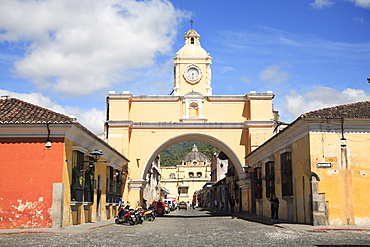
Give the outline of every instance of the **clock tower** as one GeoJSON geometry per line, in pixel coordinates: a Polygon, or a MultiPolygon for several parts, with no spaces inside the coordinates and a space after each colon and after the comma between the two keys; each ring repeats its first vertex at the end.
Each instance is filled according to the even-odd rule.
{"type": "Polygon", "coordinates": [[[207,96],[212,95],[211,80],[211,70],[210,66],[212,62],[212,59],[209,53],[208,53],[201,47],[199,39],[200,39],[200,35],[193,29],[190,29],[184,36],[185,42],[184,46],[177,52],[174,61],[174,95],[184,95],[189,92],[197,92],[207,96]]]}

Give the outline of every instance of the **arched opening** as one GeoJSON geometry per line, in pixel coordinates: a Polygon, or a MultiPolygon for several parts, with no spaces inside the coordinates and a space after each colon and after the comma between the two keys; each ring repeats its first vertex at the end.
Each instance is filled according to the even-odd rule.
{"type": "Polygon", "coordinates": [[[189,117],[192,118],[198,118],[199,116],[199,107],[197,103],[196,102],[192,102],[191,104],[190,102],[189,109],[189,117]]]}
{"type": "Polygon", "coordinates": [[[243,166],[241,161],[232,149],[226,144],[220,140],[214,137],[208,135],[196,133],[191,134],[186,134],[174,137],[159,145],[157,149],[153,151],[149,158],[146,162],[145,167],[142,171],[141,178],[145,179],[147,173],[150,167],[150,166],[157,156],[167,148],[179,142],[188,141],[199,141],[207,143],[217,148],[223,152],[228,157],[230,161],[235,167],[238,178],[240,174],[246,174],[243,170],[243,166]]]}

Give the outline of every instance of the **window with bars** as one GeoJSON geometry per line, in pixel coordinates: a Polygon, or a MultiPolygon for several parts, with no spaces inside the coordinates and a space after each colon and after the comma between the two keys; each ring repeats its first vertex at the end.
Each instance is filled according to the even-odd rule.
{"type": "Polygon", "coordinates": [[[120,172],[112,167],[107,167],[107,171],[106,190],[106,202],[109,203],[118,203],[120,195],[121,197],[122,195],[122,177],[120,172]]]}
{"type": "Polygon", "coordinates": [[[281,167],[282,188],[282,195],[285,196],[292,196],[293,194],[293,190],[292,173],[292,169],[291,152],[284,152],[286,153],[282,153],[280,157],[281,167]]]}
{"type": "Polygon", "coordinates": [[[84,165],[84,153],[83,153],[79,151],[75,150],[73,151],[72,160],[72,173],[71,194],[71,201],[83,202],[83,197],[84,179],[85,181],[84,174],[85,170],[84,165]]]}
{"type": "Polygon", "coordinates": [[[94,173],[94,167],[90,165],[89,161],[85,161],[85,154],[75,149],[72,156],[72,172],[71,195],[71,201],[84,202],[93,202],[94,188],[95,184],[94,173]]]}
{"type": "Polygon", "coordinates": [[[262,199],[262,188],[263,190],[262,183],[262,169],[260,167],[256,167],[254,170],[254,179],[252,180],[253,182],[253,186],[255,199],[262,199]]]}
{"type": "Polygon", "coordinates": [[[265,164],[265,173],[266,191],[266,197],[269,198],[271,197],[271,194],[275,194],[275,163],[274,161],[270,161],[266,163],[265,164]]]}

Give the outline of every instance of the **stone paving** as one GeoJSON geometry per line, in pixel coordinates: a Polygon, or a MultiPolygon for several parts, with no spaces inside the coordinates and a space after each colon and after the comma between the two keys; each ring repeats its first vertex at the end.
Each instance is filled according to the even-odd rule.
{"type": "Polygon", "coordinates": [[[71,227],[50,233],[44,233],[0,234],[0,246],[370,246],[370,231],[325,231],[297,230],[278,227],[245,220],[222,213],[205,211],[198,209],[193,210],[178,210],[162,217],[157,217],[154,222],[145,222],[141,225],[132,226],[111,224],[89,230],[79,227],[71,227]]]}

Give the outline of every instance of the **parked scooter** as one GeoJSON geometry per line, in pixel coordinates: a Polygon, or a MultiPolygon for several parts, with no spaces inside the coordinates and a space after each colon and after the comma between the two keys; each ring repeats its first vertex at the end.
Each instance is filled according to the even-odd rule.
{"type": "Polygon", "coordinates": [[[155,216],[152,210],[149,209],[149,210],[142,209],[141,207],[139,208],[138,209],[138,210],[140,213],[141,218],[144,220],[150,221],[154,221],[155,220],[155,216]]]}
{"type": "Polygon", "coordinates": [[[134,210],[129,208],[129,205],[128,205],[124,208],[121,207],[120,206],[118,215],[115,220],[115,223],[118,224],[128,223],[129,225],[133,225],[137,224],[142,223],[142,221],[137,214],[138,213],[134,210]]]}

